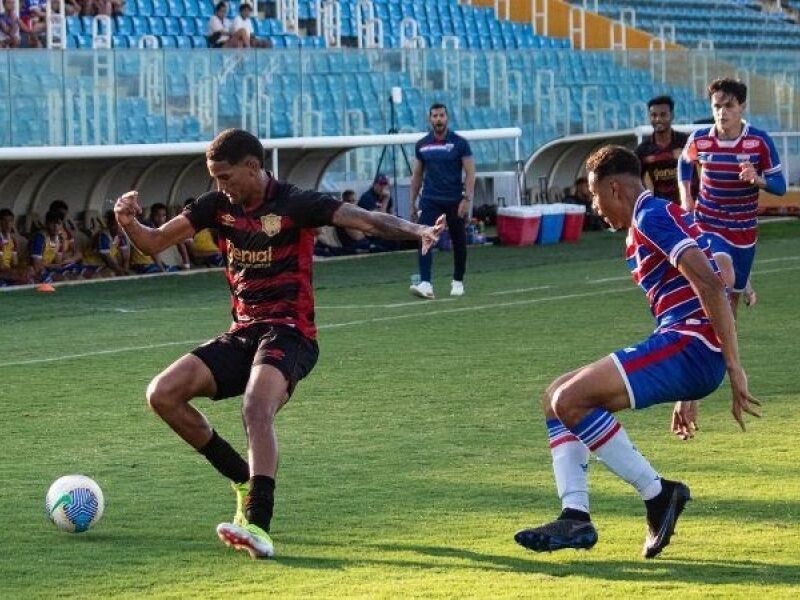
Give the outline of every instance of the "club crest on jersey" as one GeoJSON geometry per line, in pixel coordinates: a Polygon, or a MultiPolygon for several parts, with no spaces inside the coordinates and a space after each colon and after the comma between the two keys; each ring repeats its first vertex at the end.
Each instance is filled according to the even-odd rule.
{"type": "Polygon", "coordinates": [[[696,142],[696,146],[698,150],[705,150],[711,148],[712,144],[712,142],[708,140],[699,140],[697,141],[696,142]]]}
{"type": "Polygon", "coordinates": [[[703,152],[699,152],[697,156],[699,162],[705,162],[712,161],[712,153],[703,152]]]}
{"type": "Polygon", "coordinates": [[[228,226],[232,226],[235,222],[235,217],[234,217],[230,214],[223,214],[220,218],[220,219],[224,225],[228,226]]]}
{"type": "Polygon", "coordinates": [[[270,237],[277,235],[281,230],[281,216],[273,214],[268,214],[260,218],[263,232],[270,237]]]}

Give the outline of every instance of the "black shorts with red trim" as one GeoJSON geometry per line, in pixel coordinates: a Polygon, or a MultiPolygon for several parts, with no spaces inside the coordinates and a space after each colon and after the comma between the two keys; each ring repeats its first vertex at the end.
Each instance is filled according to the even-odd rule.
{"type": "Polygon", "coordinates": [[[319,352],[317,342],[307,338],[294,328],[289,326],[256,323],[234,331],[224,333],[193,350],[191,353],[201,359],[210,370],[217,386],[217,391],[213,399],[217,400],[242,395],[245,391],[253,366],[262,365],[270,365],[278,369],[288,381],[290,396],[299,381],[310,373],[317,361],[319,352]]]}

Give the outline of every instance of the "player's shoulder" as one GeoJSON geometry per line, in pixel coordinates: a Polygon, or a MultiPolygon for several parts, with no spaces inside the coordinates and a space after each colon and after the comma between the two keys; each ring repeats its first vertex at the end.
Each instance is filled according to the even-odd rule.
{"type": "Polygon", "coordinates": [[[227,197],[221,192],[214,190],[203,193],[197,197],[193,203],[188,206],[197,205],[214,204],[214,205],[228,201],[227,197]]]}
{"type": "Polygon", "coordinates": [[[637,201],[634,214],[634,222],[637,228],[642,229],[646,228],[648,224],[658,220],[671,219],[671,212],[670,205],[678,209],[677,205],[666,199],[648,193],[644,195],[637,201]]]}
{"type": "Polygon", "coordinates": [[[689,140],[690,134],[682,131],[673,130],[673,140],[676,145],[680,145],[682,146],[686,144],[689,140]]]}
{"type": "Polygon", "coordinates": [[[710,138],[712,130],[714,126],[712,125],[705,125],[696,129],[691,133],[687,137],[687,142],[689,139],[696,140],[706,138],[710,138]]]}
{"type": "Polygon", "coordinates": [[[767,131],[754,126],[748,123],[747,128],[745,134],[745,138],[753,139],[754,138],[766,141],[767,140],[771,140],[771,137],[767,131]]]}
{"type": "Polygon", "coordinates": [[[430,140],[431,142],[433,138],[433,134],[432,132],[428,132],[423,136],[416,142],[416,147],[418,148],[426,144],[430,143],[430,140]]]}

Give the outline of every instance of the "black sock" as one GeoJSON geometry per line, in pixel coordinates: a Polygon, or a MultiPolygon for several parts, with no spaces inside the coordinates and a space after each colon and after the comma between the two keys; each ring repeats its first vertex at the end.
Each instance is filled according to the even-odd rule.
{"type": "Polygon", "coordinates": [[[271,519],[273,514],[274,498],[275,480],[271,477],[263,475],[255,475],[250,480],[250,491],[246,499],[245,506],[245,515],[249,523],[256,525],[264,530],[268,532],[270,528],[271,519]]]}
{"type": "Polygon", "coordinates": [[[591,521],[589,513],[580,510],[569,508],[564,508],[558,518],[558,520],[573,520],[587,522],[591,521]]]}
{"type": "Polygon", "coordinates": [[[236,483],[243,483],[249,480],[249,468],[247,463],[236,450],[233,449],[228,442],[219,436],[215,430],[212,430],[212,436],[208,443],[202,448],[199,451],[222,475],[236,483]]]}

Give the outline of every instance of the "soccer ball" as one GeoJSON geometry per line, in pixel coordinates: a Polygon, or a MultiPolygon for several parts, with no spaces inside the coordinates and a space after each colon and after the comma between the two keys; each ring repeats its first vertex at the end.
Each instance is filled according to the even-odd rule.
{"type": "Polygon", "coordinates": [[[102,491],[96,482],[90,478],[82,475],[69,475],[58,478],[49,488],[46,498],[46,512],[49,519],[60,529],[68,532],[77,533],[84,532],[100,520],[104,510],[104,500],[102,491]]]}

